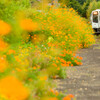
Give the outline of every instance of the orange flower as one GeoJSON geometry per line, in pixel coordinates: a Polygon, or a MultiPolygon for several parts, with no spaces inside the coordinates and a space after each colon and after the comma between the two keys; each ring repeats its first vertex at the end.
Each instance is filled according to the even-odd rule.
{"type": "Polygon", "coordinates": [[[71,98],[74,98],[74,95],[72,94],[67,95],[71,98]]]}
{"type": "Polygon", "coordinates": [[[63,40],[62,45],[65,45],[65,42],[63,40]]]}
{"type": "Polygon", "coordinates": [[[68,60],[67,64],[71,64],[70,60],[69,62],[68,60]]]}
{"type": "Polygon", "coordinates": [[[57,91],[52,90],[54,89],[50,89],[50,93],[51,92],[57,96],[58,96],[59,92],[57,91]]]}
{"type": "Polygon", "coordinates": [[[55,91],[55,95],[58,96],[59,94],[59,92],[57,91],[55,91]]]}
{"type": "Polygon", "coordinates": [[[60,70],[59,66],[57,69],[58,70],[60,70]]]}
{"type": "Polygon", "coordinates": [[[47,43],[49,47],[53,45],[49,42],[50,43],[47,43]]]}
{"type": "Polygon", "coordinates": [[[4,35],[8,34],[11,30],[11,26],[3,21],[1,19],[0,21],[0,35],[4,35]]]}
{"type": "Polygon", "coordinates": [[[72,99],[68,96],[67,96],[62,99],[64,100],[70,100],[72,99]]]}
{"type": "Polygon", "coordinates": [[[63,54],[60,54],[60,56],[65,57],[67,55],[63,54]]]}
{"type": "Polygon", "coordinates": [[[48,78],[47,76],[46,76],[42,76],[38,78],[42,81],[49,79],[48,78]]]}
{"type": "Polygon", "coordinates": [[[77,65],[81,65],[83,63],[76,61],[78,60],[74,60],[74,61],[77,65]]]}
{"type": "Polygon", "coordinates": [[[71,98],[74,98],[74,95],[71,94],[67,95],[67,96],[62,99],[64,100],[71,100],[71,98]]]}
{"type": "Polygon", "coordinates": [[[73,57],[74,56],[77,54],[73,53],[73,57]]]}
{"type": "Polygon", "coordinates": [[[66,64],[67,67],[69,67],[69,64],[66,64]]]}
{"type": "Polygon", "coordinates": [[[77,65],[80,65],[80,62],[76,62],[77,65]]]}
{"type": "Polygon", "coordinates": [[[72,54],[72,51],[69,51],[68,54],[72,54]]]}
{"type": "Polygon", "coordinates": [[[57,66],[54,62],[52,65],[56,67],[57,67],[57,66]]]}
{"type": "Polygon", "coordinates": [[[63,59],[59,60],[63,63],[65,63],[67,62],[63,59]]]}
{"type": "Polygon", "coordinates": [[[78,58],[82,60],[83,58],[82,57],[78,58]]]}
{"type": "Polygon", "coordinates": [[[5,43],[1,38],[0,41],[0,51],[4,51],[7,47],[7,43],[5,43]]]}
{"type": "Polygon", "coordinates": [[[75,58],[73,57],[70,59],[73,60],[75,58]]]}
{"type": "Polygon", "coordinates": [[[23,71],[19,68],[17,68],[15,69],[19,72],[23,71]]]}
{"type": "Polygon", "coordinates": [[[79,56],[77,56],[75,57],[79,59],[79,56]]]}
{"type": "Polygon", "coordinates": [[[35,70],[36,68],[34,65],[33,69],[35,70]]]}
{"type": "Polygon", "coordinates": [[[49,90],[53,93],[54,93],[54,90],[52,89],[49,90]]]}
{"type": "Polygon", "coordinates": [[[21,62],[21,58],[20,60],[18,56],[15,56],[15,58],[17,62],[21,62]]]}
{"type": "Polygon", "coordinates": [[[0,80],[0,94],[4,95],[5,96],[10,100],[26,100],[29,95],[29,90],[28,92],[27,88],[25,88],[21,82],[13,76],[8,76],[0,80]]]}
{"type": "Polygon", "coordinates": [[[58,60],[62,59],[59,57],[58,57],[57,56],[58,60]]]}
{"type": "Polygon", "coordinates": [[[30,19],[24,19],[20,21],[20,25],[23,30],[29,31],[33,31],[37,29],[37,23],[35,23],[30,19]]]}
{"type": "Polygon", "coordinates": [[[56,59],[56,63],[59,63],[58,59],[57,61],[56,59]]]}
{"type": "Polygon", "coordinates": [[[0,57],[0,72],[3,72],[8,66],[7,61],[2,57],[0,57]]]}
{"type": "Polygon", "coordinates": [[[75,60],[73,61],[77,63],[79,61],[75,60]]]}
{"type": "Polygon", "coordinates": [[[9,50],[8,54],[15,54],[15,51],[13,50],[9,50]]]}
{"type": "Polygon", "coordinates": [[[84,58],[77,56],[78,59],[82,60],[84,58]]]}
{"type": "Polygon", "coordinates": [[[79,65],[82,65],[82,63],[81,61],[79,65]]]}
{"type": "Polygon", "coordinates": [[[73,67],[73,64],[70,65],[73,67]]]}
{"type": "Polygon", "coordinates": [[[61,63],[62,66],[65,67],[66,67],[66,64],[61,63]]]}

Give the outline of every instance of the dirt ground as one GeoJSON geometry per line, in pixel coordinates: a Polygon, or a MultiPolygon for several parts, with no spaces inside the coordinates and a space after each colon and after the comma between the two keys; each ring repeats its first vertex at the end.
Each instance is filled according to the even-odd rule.
{"type": "Polygon", "coordinates": [[[58,79],[56,80],[58,84],[58,86],[57,90],[61,91],[66,94],[71,94],[75,95],[76,100],[100,100],[100,44],[96,43],[98,44],[96,44],[91,47],[87,49],[82,49],[78,54],[78,55],[83,57],[83,65],[81,66],[75,66],[72,68],[68,68],[67,73],[67,78],[65,79],[58,79]]]}

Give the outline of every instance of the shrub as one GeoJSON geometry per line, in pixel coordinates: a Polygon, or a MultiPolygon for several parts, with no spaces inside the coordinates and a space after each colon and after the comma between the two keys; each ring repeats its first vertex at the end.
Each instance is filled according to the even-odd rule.
{"type": "MultiPolygon", "coordinates": [[[[1,84],[0,90],[3,89],[8,93],[6,95],[5,92],[0,91],[0,98],[9,100],[9,98],[18,100],[19,96],[23,94],[17,93],[17,97],[15,94],[16,89],[15,85],[24,88],[21,90],[25,92],[25,96],[19,99],[21,100],[52,100],[50,99],[59,100],[68,98],[70,99],[73,97],[67,96],[64,98],[64,95],[57,93],[59,92],[51,91],[51,88],[54,88],[55,86],[52,82],[52,78],[56,78],[57,77],[61,78],[65,78],[66,71],[66,67],[72,67],[76,65],[82,65],[82,57],[76,56],[77,49],[84,48],[91,46],[95,41],[93,35],[92,37],[93,32],[91,27],[86,23],[84,19],[79,16],[72,8],[70,9],[66,8],[62,9],[62,8],[55,9],[51,7],[44,11],[38,12],[39,11],[33,9],[22,0],[22,2],[18,1],[11,0],[6,6],[6,9],[1,7],[0,10],[2,9],[5,11],[2,13],[1,20],[1,25],[4,29],[6,25],[6,30],[4,30],[0,29],[0,40],[1,38],[0,45],[0,52],[1,50],[0,57],[0,62],[4,62],[0,65],[0,85],[3,81],[5,86],[3,88],[1,84]],[[8,94],[9,88],[5,90],[6,89],[5,88],[9,86],[6,83],[7,80],[9,85],[11,81],[13,87],[11,93],[12,94],[8,94]],[[6,12],[9,8],[10,12],[6,12]],[[4,14],[8,13],[7,16],[4,14]],[[17,81],[19,85],[16,84],[17,81]],[[25,3],[26,5],[23,4],[25,3]]],[[[5,2],[2,1],[1,4],[5,5],[5,2]]],[[[21,88],[17,88],[18,90],[16,91],[20,91],[21,88]]]]}

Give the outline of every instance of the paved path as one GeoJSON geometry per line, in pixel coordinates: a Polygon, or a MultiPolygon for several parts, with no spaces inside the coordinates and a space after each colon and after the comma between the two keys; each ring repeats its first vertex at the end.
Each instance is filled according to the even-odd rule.
{"type": "Polygon", "coordinates": [[[80,54],[78,55],[83,57],[83,65],[81,66],[76,66],[72,68],[68,68],[67,73],[68,74],[67,77],[69,78],[57,80],[58,84],[58,90],[61,91],[66,94],[74,94],[76,98],[76,100],[100,100],[100,44],[96,44],[94,45],[90,48],[86,49],[82,49],[79,53],[80,54]]]}

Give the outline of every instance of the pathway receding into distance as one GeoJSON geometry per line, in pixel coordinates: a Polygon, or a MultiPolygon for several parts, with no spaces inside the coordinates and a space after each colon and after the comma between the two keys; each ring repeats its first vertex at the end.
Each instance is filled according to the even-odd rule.
{"type": "Polygon", "coordinates": [[[79,55],[83,57],[83,65],[81,66],[75,66],[72,68],[68,68],[67,73],[67,77],[69,78],[63,79],[57,79],[58,87],[57,89],[60,91],[61,91],[66,94],[71,94],[75,95],[76,99],[77,100],[100,100],[100,44],[96,44],[92,46],[92,47],[85,49],[80,50],[79,55]]]}

